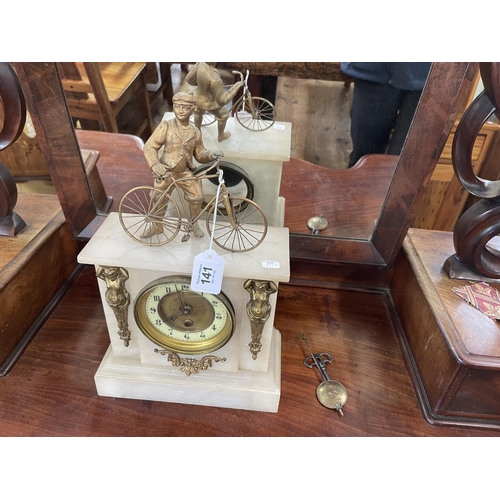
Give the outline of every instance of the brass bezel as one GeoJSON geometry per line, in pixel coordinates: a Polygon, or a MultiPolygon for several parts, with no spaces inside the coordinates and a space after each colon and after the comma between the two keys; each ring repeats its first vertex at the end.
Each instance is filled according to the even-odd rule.
{"type": "MultiPolygon", "coordinates": [[[[168,349],[180,354],[201,355],[213,352],[224,346],[231,338],[234,332],[235,324],[235,314],[234,309],[228,297],[222,292],[212,295],[222,302],[228,312],[226,322],[222,330],[214,337],[206,340],[194,342],[168,338],[149,321],[146,312],[145,304],[150,291],[160,285],[170,284],[191,284],[191,278],[183,275],[173,275],[171,276],[165,276],[153,281],[144,287],[138,294],[134,304],[134,315],[136,323],[143,334],[154,343],[166,349],[168,349]]],[[[190,293],[199,293],[191,290],[190,293]]]]}

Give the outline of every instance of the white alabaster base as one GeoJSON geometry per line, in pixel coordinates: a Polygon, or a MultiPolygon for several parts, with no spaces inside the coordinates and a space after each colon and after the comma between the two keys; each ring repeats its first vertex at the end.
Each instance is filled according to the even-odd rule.
{"type": "Polygon", "coordinates": [[[210,369],[188,376],[180,370],[173,371],[171,365],[164,356],[165,368],[158,365],[142,364],[139,359],[114,356],[111,346],[107,351],[95,376],[97,392],[101,396],[198,405],[268,412],[278,412],[281,387],[281,336],[279,330],[273,329],[268,369],[264,372],[258,372],[241,369],[233,373],[215,371],[210,369]]]}

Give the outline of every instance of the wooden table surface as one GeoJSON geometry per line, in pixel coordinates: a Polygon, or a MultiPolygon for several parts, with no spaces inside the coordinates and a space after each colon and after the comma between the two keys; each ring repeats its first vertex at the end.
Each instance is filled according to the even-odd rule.
{"type": "MultiPolygon", "coordinates": [[[[110,342],[93,267],[86,267],[8,375],[0,380],[0,436],[497,436],[498,432],[430,425],[424,420],[399,345],[394,314],[386,289],[325,288],[280,284],[275,324],[282,336],[282,391],[278,413],[270,413],[102,397],[96,394],[94,375],[110,342]],[[321,406],[316,399],[316,388],[321,381],[319,371],[303,366],[303,359],[308,353],[300,333],[305,333],[314,351],[332,353],[333,363],[327,366],[329,375],[345,385],[349,394],[343,417],[321,406]]],[[[102,135],[105,139],[97,149],[91,133],[78,132],[82,148],[100,150],[100,166],[104,184],[116,202],[129,185],[150,175],[141,153],[141,144],[130,138],[112,140],[109,134],[102,135]],[[133,144],[127,152],[124,143],[133,144]]]]}
{"type": "MultiPolygon", "coordinates": [[[[275,326],[282,334],[282,393],[278,414],[101,397],[97,395],[93,377],[109,344],[103,310],[93,269],[89,267],[79,277],[9,374],[0,380],[0,435],[5,436],[427,436],[485,436],[499,433],[453,427],[430,426],[423,418],[403,358],[396,333],[390,301],[384,289],[335,289],[281,284],[279,293],[275,326]],[[315,391],[321,380],[319,372],[304,367],[303,358],[308,354],[300,333],[306,333],[313,350],[330,352],[335,360],[328,367],[329,375],[346,386],[349,397],[342,417],[318,404],[315,391]]],[[[128,189],[141,183],[151,175],[142,155],[142,143],[131,137],[95,132],[77,131],[81,148],[100,151],[99,166],[104,183],[115,204],[128,189]]]]}
{"type": "Polygon", "coordinates": [[[453,427],[430,426],[422,417],[409,376],[404,363],[384,293],[349,290],[337,290],[280,285],[275,325],[282,335],[282,393],[278,413],[270,413],[102,397],[98,396],[94,383],[94,375],[109,344],[108,334],[93,268],[87,267],[63,299],[9,374],[0,380],[0,435],[5,436],[465,436],[495,436],[499,433],[453,427]],[[343,417],[321,406],[316,399],[315,391],[321,380],[318,370],[304,367],[303,359],[308,354],[300,333],[306,333],[313,351],[329,351],[334,360],[328,367],[328,374],[345,385],[349,394],[343,417]]]}

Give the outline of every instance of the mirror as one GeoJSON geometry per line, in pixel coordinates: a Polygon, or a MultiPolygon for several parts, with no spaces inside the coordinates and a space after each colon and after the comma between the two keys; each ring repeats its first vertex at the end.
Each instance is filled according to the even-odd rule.
{"type": "Polygon", "coordinates": [[[307,221],[321,215],[329,223],[317,233],[318,237],[330,237],[369,240],[387,193],[397,162],[396,158],[378,157],[367,158],[348,171],[363,155],[384,153],[399,156],[429,72],[431,63],[373,63],[308,63],[304,62],[272,63],[216,63],[219,69],[244,71],[248,68],[255,79],[255,94],[274,101],[277,120],[292,123],[291,157],[308,162],[292,162],[284,167],[282,194],[286,201],[285,212],[285,224],[293,234],[311,234],[307,221]],[[354,132],[354,154],[350,157],[353,146],[351,127],[354,132]]]}
{"type": "MultiPolygon", "coordinates": [[[[432,68],[404,148],[400,157],[384,157],[385,168],[393,169],[394,174],[387,182],[387,187],[382,200],[382,208],[376,208],[378,215],[371,222],[370,231],[361,237],[354,237],[347,232],[355,225],[346,224],[346,234],[341,236],[312,235],[308,233],[291,232],[290,237],[291,258],[300,260],[391,266],[399,249],[410,222],[412,208],[433,169],[463,100],[469,95],[477,67],[476,63],[434,63],[432,68]]],[[[99,218],[105,216],[97,208],[85,174],[79,149],[65,104],[56,69],[54,63],[20,63],[18,70],[34,121],[42,141],[57,191],[70,228],[77,237],[85,239],[85,232],[99,218]]],[[[354,175],[349,175],[344,192],[358,189],[360,177],[356,180],[354,175]]],[[[355,202],[357,208],[372,202],[369,190],[355,202]]],[[[330,189],[335,188],[338,178],[332,177],[320,183],[330,189]]],[[[383,161],[376,158],[369,161],[383,161]]],[[[287,198],[287,205],[292,201],[287,198]]]]}

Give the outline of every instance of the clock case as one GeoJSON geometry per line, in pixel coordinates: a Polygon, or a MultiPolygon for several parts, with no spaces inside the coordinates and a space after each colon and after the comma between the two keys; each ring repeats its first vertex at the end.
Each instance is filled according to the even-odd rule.
{"type": "MultiPolygon", "coordinates": [[[[193,404],[272,412],[277,412],[280,398],[281,344],[280,332],[273,328],[277,293],[268,296],[272,311],[263,328],[260,351],[254,360],[249,345],[252,339],[250,320],[246,310],[250,297],[244,286],[248,279],[271,281],[278,287],[279,283],[290,281],[288,228],[269,227],[267,237],[260,246],[250,252],[232,253],[219,248],[215,250],[225,261],[222,291],[232,303],[235,314],[235,330],[229,342],[220,349],[210,354],[219,358],[226,358],[226,362],[214,362],[211,367],[188,376],[158,352],[159,346],[142,334],[135,321],[133,312],[134,304],[140,291],[150,283],[165,276],[182,275],[191,276],[194,257],[206,250],[209,243],[208,235],[200,239],[192,238],[184,244],[179,237],[165,246],[153,247],[141,245],[129,238],[121,227],[117,213],[110,213],[93,237],[78,256],[79,263],[94,265],[97,273],[100,268],[118,268],[126,271],[123,285],[130,300],[127,309],[127,321],[130,338],[127,342],[119,334],[120,326],[114,308],[109,305],[107,300],[108,284],[101,278],[98,282],[111,344],[95,376],[98,395],[107,396],[193,404]]],[[[200,361],[205,356],[180,355],[200,361]]]]}
{"type": "MultiPolygon", "coordinates": [[[[224,149],[224,160],[236,165],[247,173],[254,187],[253,199],[265,212],[269,225],[268,232],[263,243],[251,251],[242,253],[231,253],[214,245],[214,249],[225,261],[222,291],[232,303],[235,313],[235,329],[230,341],[211,355],[226,361],[213,361],[210,366],[188,376],[159,352],[160,348],[139,331],[133,315],[134,302],[139,292],[150,283],[162,277],[181,274],[191,276],[194,257],[208,249],[209,235],[199,239],[193,237],[186,243],[181,242],[180,236],[165,246],[153,247],[138,244],[126,235],[119,222],[117,213],[110,214],[77,258],[80,263],[94,265],[97,273],[100,267],[113,267],[123,269],[128,278],[122,282],[130,301],[127,311],[127,329],[121,333],[115,310],[106,301],[107,286],[104,280],[98,279],[110,340],[110,345],[95,376],[98,395],[273,412],[278,411],[281,381],[281,335],[273,326],[279,283],[289,281],[290,276],[288,228],[284,228],[284,199],[279,197],[279,193],[283,163],[290,160],[291,134],[291,123],[277,122],[271,129],[258,133],[246,130],[230,117],[226,127],[232,134],[229,140],[218,144],[216,124],[202,129],[205,146],[210,149],[224,149]],[[252,341],[252,325],[246,310],[251,297],[244,286],[250,280],[274,282],[277,292],[269,295],[270,315],[263,325],[260,349],[256,356],[249,345],[252,341]]],[[[198,362],[206,355],[188,356],[198,362]]],[[[167,113],[163,119],[168,119],[174,115],[167,113]]]]}

